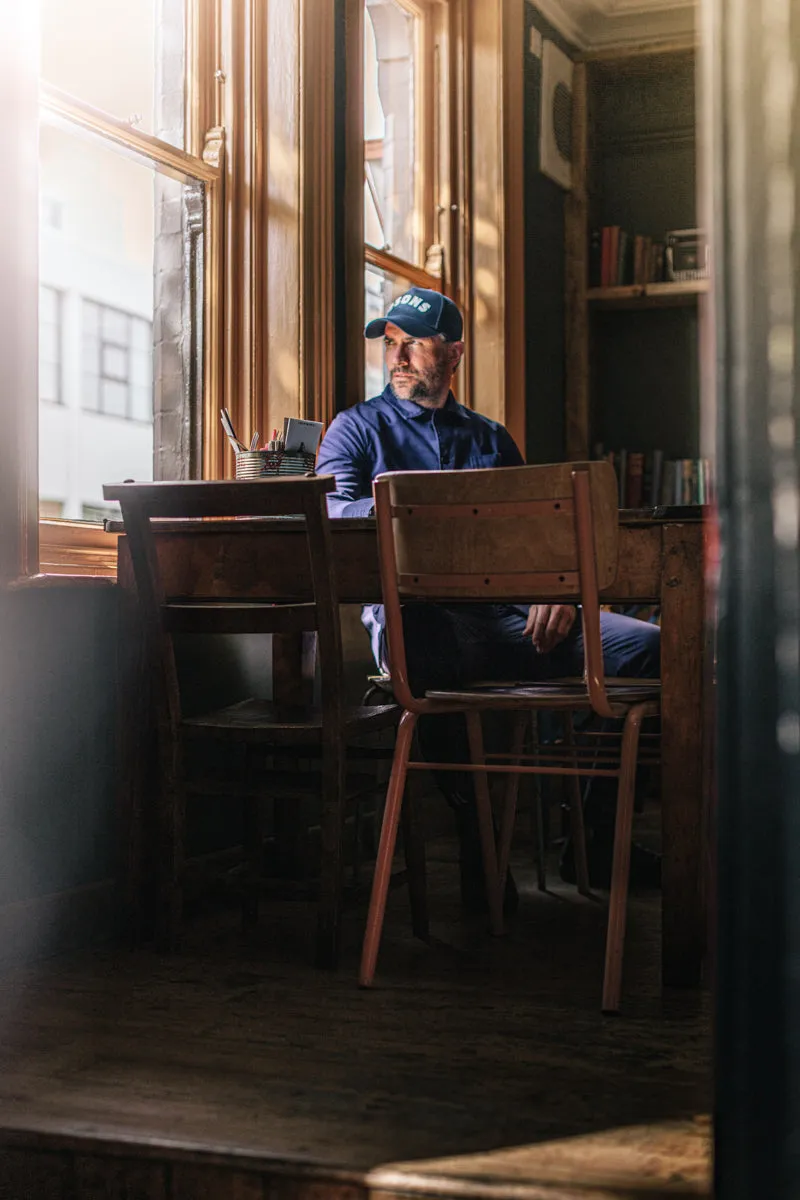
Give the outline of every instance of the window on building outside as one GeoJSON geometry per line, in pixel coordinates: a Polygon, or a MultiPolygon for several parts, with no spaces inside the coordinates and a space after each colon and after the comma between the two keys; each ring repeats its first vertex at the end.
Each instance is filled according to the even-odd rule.
{"type": "Polygon", "coordinates": [[[82,406],[85,410],[135,421],[148,422],[152,421],[152,323],[142,317],[84,299],[82,306],[82,406]]]}

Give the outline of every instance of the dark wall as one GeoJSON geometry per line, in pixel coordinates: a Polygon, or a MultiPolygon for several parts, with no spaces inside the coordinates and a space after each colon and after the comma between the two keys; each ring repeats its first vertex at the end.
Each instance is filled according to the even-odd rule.
{"type": "MultiPolygon", "coordinates": [[[[591,157],[590,191],[593,198],[590,225],[619,225],[630,233],[647,235],[661,241],[668,230],[696,226],[696,164],[694,58],[680,55],[638,73],[602,71],[589,79],[589,100],[595,150],[591,157]]],[[[685,308],[595,313],[592,324],[593,368],[593,442],[602,441],[606,449],[664,450],[666,458],[697,457],[699,436],[698,314],[696,305],[685,308]]]]}
{"type": "Polygon", "coordinates": [[[539,143],[542,61],[530,51],[530,31],[533,27],[572,57],[575,50],[530,3],[525,3],[524,53],[525,121],[524,137],[526,313],[526,407],[527,413],[526,456],[529,463],[560,461],[564,455],[564,189],[539,171],[539,143]]]}
{"type": "MultiPolygon", "coordinates": [[[[117,698],[118,596],[115,588],[93,589],[89,585],[0,594],[0,866],[0,906],[113,878],[117,872],[119,836],[117,751],[117,698]]],[[[270,696],[271,660],[269,638],[251,636],[238,638],[200,638],[188,640],[178,649],[186,713],[234,702],[249,695],[270,696]]],[[[217,802],[197,805],[190,813],[187,834],[190,849],[203,849],[230,841],[231,814],[217,802]]]]}
{"type": "Polygon", "coordinates": [[[0,905],[71,888],[110,877],[114,872],[116,845],[115,790],[115,708],[117,601],[115,590],[61,589],[0,594],[0,677],[3,683],[0,704],[0,845],[2,849],[0,905]]]}

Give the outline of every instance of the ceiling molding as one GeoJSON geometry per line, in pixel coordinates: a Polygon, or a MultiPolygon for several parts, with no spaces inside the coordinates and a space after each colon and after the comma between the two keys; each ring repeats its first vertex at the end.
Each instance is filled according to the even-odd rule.
{"type": "Polygon", "coordinates": [[[580,50],[589,52],[633,45],[662,44],[691,42],[695,36],[696,0],[528,0],[565,38],[580,50]]]}

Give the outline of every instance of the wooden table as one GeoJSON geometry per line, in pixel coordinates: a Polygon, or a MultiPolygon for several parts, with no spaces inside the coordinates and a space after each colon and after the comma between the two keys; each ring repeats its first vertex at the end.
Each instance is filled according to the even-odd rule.
{"type": "MultiPolygon", "coordinates": [[[[601,599],[607,603],[658,602],[662,612],[662,679],[663,981],[665,986],[695,986],[699,983],[706,938],[704,872],[704,649],[703,524],[699,518],[647,517],[621,513],[619,570],[616,583],[601,599]]],[[[189,532],[165,522],[156,540],[167,593],[174,596],[256,596],[278,600],[303,599],[311,595],[304,531],[299,521],[290,519],[245,520],[201,521],[189,532]]],[[[125,801],[137,830],[145,817],[144,794],[151,792],[142,770],[142,730],[147,721],[136,684],[133,583],[125,537],[119,539],[119,582],[124,595],[121,686],[124,713],[121,769],[128,793],[125,801]]],[[[374,603],[381,598],[374,520],[344,519],[332,522],[341,603],[374,603]]],[[[273,647],[274,695],[289,701],[302,684],[300,639],[289,636],[273,647]]],[[[126,852],[138,863],[140,859],[135,846],[126,852]]]]}

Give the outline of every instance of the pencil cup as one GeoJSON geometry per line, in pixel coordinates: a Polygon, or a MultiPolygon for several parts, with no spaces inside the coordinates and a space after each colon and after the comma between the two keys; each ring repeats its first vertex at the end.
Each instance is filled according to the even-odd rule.
{"type": "Polygon", "coordinates": [[[305,475],[314,474],[315,456],[303,453],[288,453],[281,451],[258,450],[236,453],[235,476],[237,480],[253,479],[276,475],[305,475]]]}

